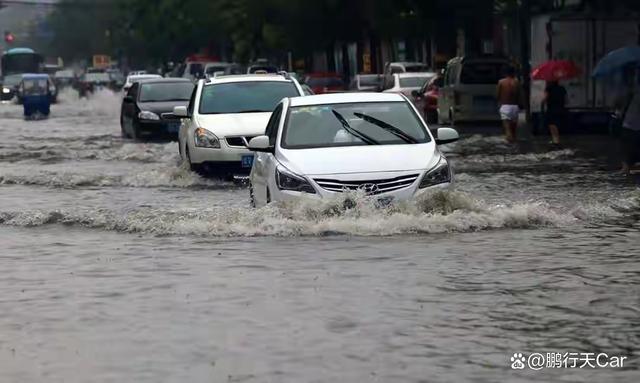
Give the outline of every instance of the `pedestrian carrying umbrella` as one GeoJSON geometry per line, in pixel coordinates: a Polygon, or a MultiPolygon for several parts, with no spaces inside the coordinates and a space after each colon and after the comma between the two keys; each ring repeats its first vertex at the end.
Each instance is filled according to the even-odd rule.
{"type": "Polygon", "coordinates": [[[543,63],[534,69],[531,74],[532,79],[536,80],[555,81],[567,80],[578,76],[581,72],[580,68],[576,64],[571,61],[565,60],[552,60],[543,63]]]}
{"type": "Polygon", "coordinates": [[[592,74],[593,77],[602,77],[610,75],[620,70],[624,67],[630,64],[640,64],[640,46],[628,46],[610,52],[600,60],[592,74]]]}

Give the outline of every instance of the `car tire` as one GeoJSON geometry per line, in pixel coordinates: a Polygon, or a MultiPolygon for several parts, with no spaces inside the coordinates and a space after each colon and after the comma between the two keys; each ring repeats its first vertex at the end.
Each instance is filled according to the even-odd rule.
{"type": "Polygon", "coordinates": [[[194,172],[200,175],[204,175],[204,167],[200,164],[193,164],[190,157],[188,145],[185,148],[185,159],[189,166],[189,169],[194,172]]]}

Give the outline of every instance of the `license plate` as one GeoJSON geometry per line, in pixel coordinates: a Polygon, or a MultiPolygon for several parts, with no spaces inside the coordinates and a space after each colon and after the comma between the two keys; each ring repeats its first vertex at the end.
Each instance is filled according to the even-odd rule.
{"type": "Polygon", "coordinates": [[[180,123],[176,122],[172,122],[167,124],[167,131],[170,133],[176,133],[178,132],[180,127],[180,123]]]}
{"type": "Polygon", "coordinates": [[[241,159],[241,166],[244,168],[248,168],[252,167],[254,158],[254,157],[253,153],[252,155],[243,155],[241,159]]]}

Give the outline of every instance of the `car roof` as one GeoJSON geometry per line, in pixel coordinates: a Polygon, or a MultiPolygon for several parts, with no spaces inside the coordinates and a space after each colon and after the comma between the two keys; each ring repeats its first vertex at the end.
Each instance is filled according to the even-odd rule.
{"type": "Polygon", "coordinates": [[[50,75],[46,74],[42,74],[28,73],[26,74],[22,74],[22,78],[25,79],[48,79],[50,75]]]}
{"type": "Polygon", "coordinates": [[[427,64],[420,62],[416,62],[402,61],[400,62],[390,62],[390,65],[394,65],[411,66],[428,66],[427,64]]]}
{"type": "Polygon", "coordinates": [[[290,98],[291,103],[291,107],[344,103],[382,102],[394,102],[405,101],[405,98],[399,94],[393,93],[383,93],[363,92],[361,93],[336,93],[326,94],[295,97],[290,98]]]}
{"type": "Polygon", "coordinates": [[[406,72],[404,73],[397,73],[398,77],[403,78],[428,77],[432,77],[437,75],[437,73],[433,72],[406,72]]]}
{"type": "Polygon", "coordinates": [[[129,75],[128,78],[161,78],[163,77],[157,74],[137,74],[135,75],[129,75]]]}
{"type": "Polygon", "coordinates": [[[192,83],[191,79],[184,78],[170,77],[166,78],[161,77],[157,78],[143,78],[139,80],[141,81],[135,81],[138,82],[147,84],[150,83],[180,83],[178,82],[187,83],[192,83]]]}
{"type": "Polygon", "coordinates": [[[239,82],[266,81],[292,82],[292,80],[286,78],[282,75],[278,74],[246,74],[242,75],[227,75],[211,78],[205,82],[205,85],[239,82]]]}

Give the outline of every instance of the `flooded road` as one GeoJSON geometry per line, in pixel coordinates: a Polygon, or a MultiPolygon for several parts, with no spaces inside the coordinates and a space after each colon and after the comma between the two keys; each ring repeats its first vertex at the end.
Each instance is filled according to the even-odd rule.
{"type": "Polygon", "coordinates": [[[636,382],[640,380],[640,194],[636,181],[612,174],[603,159],[574,146],[554,150],[541,143],[527,150],[510,149],[500,138],[473,134],[446,148],[457,175],[457,191],[414,203],[376,209],[368,199],[357,197],[353,209],[338,202],[273,205],[263,209],[250,209],[247,189],[241,185],[199,177],[180,166],[176,143],[137,143],[120,139],[118,96],[102,93],[87,102],[65,94],[49,120],[25,122],[17,105],[0,104],[0,369],[0,382],[493,382],[581,382],[585,381],[636,382]],[[625,368],[511,370],[512,353],[589,352],[628,356],[625,368]]]}

